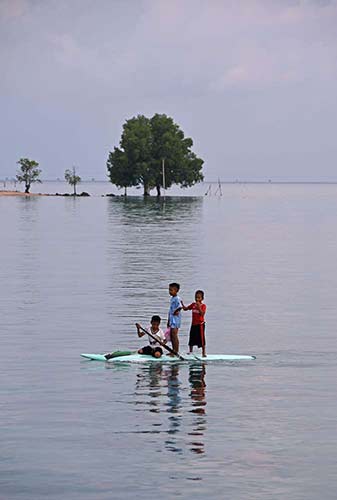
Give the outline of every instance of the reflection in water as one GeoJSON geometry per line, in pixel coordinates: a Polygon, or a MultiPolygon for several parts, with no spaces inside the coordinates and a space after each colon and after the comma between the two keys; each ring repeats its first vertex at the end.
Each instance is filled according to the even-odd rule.
{"type": "MultiPolygon", "coordinates": [[[[135,394],[138,395],[144,396],[143,389],[146,388],[146,395],[150,398],[147,402],[150,407],[149,411],[152,413],[160,413],[160,397],[162,394],[161,384],[162,376],[162,366],[160,363],[156,364],[152,363],[148,366],[144,366],[144,369],[140,371],[137,375],[136,386],[136,390],[135,394]]],[[[153,423],[152,425],[156,426],[160,426],[160,423],[153,423]]],[[[140,404],[144,405],[144,401],[143,398],[140,404]]]]}
{"type": "MultiPolygon", "coordinates": [[[[20,281],[16,284],[21,288],[22,298],[19,308],[24,312],[28,309],[38,305],[40,301],[41,295],[40,287],[38,285],[38,273],[41,260],[39,230],[39,207],[37,198],[33,197],[20,197],[18,201],[19,213],[18,233],[20,236],[19,243],[16,250],[18,253],[17,259],[18,263],[18,276],[20,281]]],[[[31,318],[29,322],[34,323],[34,318],[31,318]]]]}
{"type": "MultiPolygon", "coordinates": [[[[205,376],[206,372],[205,365],[196,364],[189,366],[189,377],[191,406],[183,397],[184,391],[184,384],[179,376],[182,368],[180,364],[168,365],[154,363],[147,366],[142,367],[137,375],[135,397],[133,404],[137,407],[136,411],[143,411],[147,409],[151,413],[168,415],[168,425],[165,431],[168,435],[164,442],[166,449],[179,454],[185,452],[182,444],[187,442],[189,450],[196,454],[201,454],[205,453],[204,434],[206,427],[206,389],[205,376]],[[184,439],[188,435],[188,440],[184,439]],[[191,421],[188,415],[192,417],[191,421]]],[[[158,433],[163,423],[159,419],[151,423],[154,428],[150,433],[158,433]]]]}
{"type": "Polygon", "coordinates": [[[123,219],[123,224],[134,224],[135,220],[143,222],[145,217],[149,223],[160,223],[163,219],[174,222],[179,221],[179,216],[197,217],[196,209],[198,212],[202,207],[203,197],[174,197],[162,198],[152,197],[148,198],[138,197],[118,197],[109,199],[109,210],[116,212],[116,210],[123,219]]]}
{"type": "Polygon", "coordinates": [[[167,412],[170,414],[169,419],[169,426],[168,430],[169,438],[165,442],[167,449],[175,452],[182,453],[182,449],[180,445],[180,440],[178,436],[175,436],[179,431],[182,415],[181,411],[182,407],[181,403],[180,388],[181,383],[178,377],[179,373],[179,364],[170,367],[167,378],[167,394],[168,398],[167,407],[167,412]]]}
{"type": "Polygon", "coordinates": [[[133,197],[131,198],[112,198],[108,200],[108,238],[106,256],[110,273],[110,281],[107,294],[111,303],[123,301],[127,314],[117,317],[111,309],[111,319],[121,332],[127,334],[135,321],[148,321],[153,314],[166,315],[169,302],[167,286],[170,281],[180,281],[184,268],[184,283],[180,283],[185,291],[187,287],[192,290],[201,284],[195,282],[195,260],[198,256],[200,244],[200,233],[194,229],[203,218],[203,198],[171,198],[162,200],[133,197]],[[152,297],[150,301],[144,299],[144,295],[152,297]]]}
{"type": "Polygon", "coordinates": [[[195,414],[195,419],[193,423],[192,431],[188,433],[191,436],[198,436],[197,440],[191,441],[192,451],[198,454],[204,454],[204,444],[202,437],[206,428],[206,412],[205,407],[207,403],[205,397],[205,390],[206,386],[205,379],[206,369],[205,364],[201,365],[197,364],[189,366],[189,380],[191,388],[190,395],[192,402],[192,407],[191,413],[195,414]]]}

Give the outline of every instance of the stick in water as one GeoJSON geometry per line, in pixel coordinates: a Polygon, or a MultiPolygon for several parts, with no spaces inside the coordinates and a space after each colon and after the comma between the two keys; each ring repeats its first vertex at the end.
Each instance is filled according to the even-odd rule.
{"type": "Polygon", "coordinates": [[[160,344],[160,345],[171,353],[178,357],[180,360],[185,361],[187,360],[179,354],[164,343],[158,338],[156,336],[149,332],[145,329],[143,327],[139,326],[140,330],[141,330],[146,334],[148,335],[160,344]]]}

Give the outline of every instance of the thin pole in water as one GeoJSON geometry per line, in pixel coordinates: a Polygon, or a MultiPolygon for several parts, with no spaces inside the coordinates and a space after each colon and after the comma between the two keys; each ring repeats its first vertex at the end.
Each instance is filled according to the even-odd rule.
{"type": "Polygon", "coordinates": [[[165,160],[163,157],[162,162],[162,179],[163,185],[164,197],[165,195],[166,184],[165,179],[165,160]]]}
{"type": "Polygon", "coordinates": [[[210,195],[211,195],[212,184],[210,184],[205,194],[205,196],[210,195]]]}
{"type": "Polygon", "coordinates": [[[220,178],[218,178],[218,187],[215,192],[215,196],[219,191],[219,195],[222,196],[222,188],[220,178]]]}

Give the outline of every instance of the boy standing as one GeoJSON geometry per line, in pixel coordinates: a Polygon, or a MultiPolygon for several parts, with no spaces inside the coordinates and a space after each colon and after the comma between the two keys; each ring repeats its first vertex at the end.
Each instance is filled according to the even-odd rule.
{"type": "MultiPolygon", "coordinates": [[[[168,321],[167,325],[170,329],[171,340],[173,349],[176,353],[179,352],[179,345],[178,332],[181,325],[181,316],[182,302],[178,294],[180,287],[179,283],[170,283],[169,286],[169,293],[171,297],[170,306],[168,316],[168,321]]],[[[170,355],[173,356],[173,354],[170,355]]]]}
{"type": "Polygon", "coordinates": [[[192,353],[194,344],[202,348],[202,356],[206,357],[205,327],[205,322],[206,304],[203,303],[204,297],[204,292],[201,290],[197,290],[195,293],[195,302],[191,303],[190,305],[186,306],[182,303],[183,310],[192,310],[192,323],[190,331],[189,342],[189,352],[192,353]]]}

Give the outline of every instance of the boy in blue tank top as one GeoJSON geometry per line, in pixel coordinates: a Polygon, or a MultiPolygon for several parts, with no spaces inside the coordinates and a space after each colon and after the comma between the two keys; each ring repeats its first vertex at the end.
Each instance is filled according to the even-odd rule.
{"type": "MultiPolygon", "coordinates": [[[[178,332],[181,325],[181,318],[182,302],[178,294],[180,287],[179,283],[173,283],[169,284],[169,293],[171,297],[167,326],[170,328],[170,333],[171,337],[172,347],[175,352],[179,352],[179,343],[178,332]]],[[[173,356],[173,354],[170,355],[173,356]]]]}

